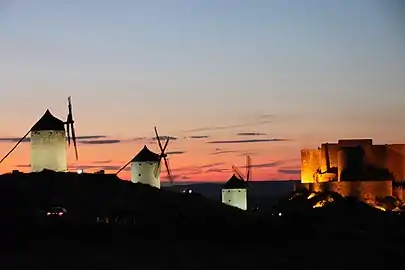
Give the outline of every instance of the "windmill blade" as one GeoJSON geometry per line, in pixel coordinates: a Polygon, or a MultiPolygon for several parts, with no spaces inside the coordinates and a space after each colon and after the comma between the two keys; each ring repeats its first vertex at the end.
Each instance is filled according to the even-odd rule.
{"type": "Polygon", "coordinates": [[[31,129],[15,144],[14,147],[0,160],[0,164],[16,149],[20,143],[24,141],[24,140],[28,135],[31,131],[31,129]]]}
{"type": "Polygon", "coordinates": [[[169,181],[172,185],[173,182],[173,179],[170,168],[168,160],[166,157],[167,156],[162,157],[164,158],[164,160],[168,176],[169,180],[169,181]]]}
{"type": "Polygon", "coordinates": [[[117,175],[123,170],[131,163],[132,159],[130,159],[127,163],[116,172],[115,175],[117,175]]]}
{"type": "Polygon", "coordinates": [[[78,154],[77,143],[76,139],[75,130],[73,125],[73,123],[71,127],[72,131],[72,138],[74,147],[76,160],[78,160],[78,154]]]}
{"type": "Polygon", "coordinates": [[[71,144],[70,130],[70,126],[71,125],[67,124],[67,138],[69,148],[71,144]]]}
{"type": "Polygon", "coordinates": [[[156,167],[155,168],[154,174],[155,178],[157,178],[160,170],[161,165],[161,161],[163,157],[161,156],[160,155],[159,161],[156,167]]]}
{"type": "MultiPolygon", "coordinates": [[[[160,170],[161,164],[162,157],[163,158],[167,156],[165,152],[166,149],[168,145],[170,139],[168,137],[163,148],[162,147],[160,143],[160,140],[158,139],[160,150],[161,148],[161,152],[158,164],[155,169],[154,174],[157,179],[157,177],[158,175],[160,170]]],[[[158,134],[157,131],[156,126],[155,129],[155,133],[158,134]]],[[[158,136],[157,134],[157,138],[159,138],[158,136]]]]}
{"type": "Polygon", "coordinates": [[[235,174],[242,180],[245,180],[245,177],[241,172],[236,166],[232,165],[232,169],[235,174]]]}
{"type": "Polygon", "coordinates": [[[246,180],[247,182],[251,180],[252,176],[251,160],[251,158],[252,157],[248,156],[246,158],[246,166],[247,174],[246,172],[247,177],[246,175],[246,180]]]}
{"type": "Polygon", "coordinates": [[[73,145],[74,145],[75,155],[76,161],[79,159],[78,154],[77,143],[75,131],[74,126],[74,121],[73,117],[72,108],[71,96],[69,96],[68,99],[68,115],[66,125],[67,123],[68,137],[68,143],[70,147],[70,133],[69,128],[71,129],[73,145]]]}
{"type": "Polygon", "coordinates": [[[72,112],[71,96],[69,96],[68,99],[68,121],[73,121],[72,112]]]}
{"type": "Polygon", "coordinates": [[[169,138],[167,138],[167,139],[164,146],[163,147],[162,149],[161,147],[161,155],[165,155],[165,151],[167,147],[169,142],[169,138]]]}
{"type": "Polygon", "coordinates": [[[158,132],[156,127],[155,125],[154,129],[156,137],[156,139],[158,142],[159,147],[162,152],[163,152],[163,148],[161,143],[160,138],[158,134],[158,132]]]}

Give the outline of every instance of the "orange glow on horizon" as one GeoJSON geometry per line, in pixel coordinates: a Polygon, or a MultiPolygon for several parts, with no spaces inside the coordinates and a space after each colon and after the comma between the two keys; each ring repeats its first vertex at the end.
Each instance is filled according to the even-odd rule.
{"type": "MultiPolygon", "coordinates": [[[[290,158],[284,155],[276,154],[279,146],[274,148],[270,146],[268,151],[264,150],[258,151],[259,142],[252,151],[245,145],[235,145],[238,147],[223,147],[223,154],[212,154],[219,148],[203,142],[199,140],[179,140],[170,141],[167,150],[169,154],[169,163],[175,182],[194,181],[227,181],[232,175],[231,166],[236,165],[244,173],[245,159],[244,152],[253,152],[252,159],[252,169],[253,181],[270,180],[299,180],[299,172],[290,174],[279,173],[281,168],[299,169],[299,163],[294,156],[290,158]],[[265,153],[274,153],[271,157],[265,153]],[[169,153],[174,151],[174,155],[169,153]]],[[[81,168],[85,172],[95,172],[103,169],[107,173],[115,173],[121,167],[131,159],[142,149],[143,145],[147,145],[150,150],[159,154],[157,143],[150,140],[145,141],[138,141],[107,144],[90,144],[78,143],[79,157],[79,161],[75,162],[73,147],[68,148],[68,166],[71,171],[76,171],[81,168]]],[[[14,170],[19,170],[27,173],[30,169],[29,164],[29,143],[26,142],[21,144],[0,166],[0,172],[5,173],[14,170]]],[[[10,150],[13,146],[15,142],[2,142],[0,145],[0,152],[2,156],[10,150]]],[[[161,177],[162,181],[167,181],[167,175],[164,163],[162,161],[161,170],[161,177]]],[[[123,170],[118,176],[124,180],[130,179],[129,171],[123,170]]],[[[299,150],[295,155],[299,157],[299,150]]]]}

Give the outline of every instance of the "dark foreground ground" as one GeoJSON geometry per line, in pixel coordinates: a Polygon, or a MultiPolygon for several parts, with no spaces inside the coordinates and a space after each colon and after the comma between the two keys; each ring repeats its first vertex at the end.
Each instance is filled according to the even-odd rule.
{"type": "Polygon", "coordinates": [[[19,176],[0,176],[0,206],[1,218],[0,253],[1,269],[129,269],[334,269],[405,269],[405,220],[401,214],[381,211],[352,199],[345,199],[335,194],[318,194],[310,199],[307,194],[297,194],[279,201],[269,212],[245,212],[201,197],[158,190],[146,186],[126,183],[110,176],[79,176],[71,174],[57,174],[48,172],[19,176]],[[49,219],[43,213],[52,205],[63,205],[69,211],[61,218],[49,219]],[[95,224],[99,217],[110,219],[108,224],[95,224]],[[316,203],[325,200],[330,202],[319,208],[312,208],[316,203]]]}

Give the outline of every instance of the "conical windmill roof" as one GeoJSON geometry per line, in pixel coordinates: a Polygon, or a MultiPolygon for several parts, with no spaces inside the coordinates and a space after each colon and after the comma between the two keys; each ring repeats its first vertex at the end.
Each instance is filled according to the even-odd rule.
{"type": "Polygon", "coordinates": [[[223,189],[246,189],[247,187],[247,182],[239,178],[234,174],[233,174],[231,178],[227,181],[223,187],[223,189]]]}
{"type": "Polygon", "coordinates": [[[132,162],[159,162],[160,160],[160,155],[157,154],[149,150],[146,145],[145,145],[141,151],[132,159],[132,162]]]}
{"type": "Polygon", "coordinates": [[[50,111],[46,110],[45,114],[37,121],[31,129],[31,131],[40,131],[49,130],[60,131],[64,131],[64,122],[61,120],[52,115],[50,111]]]}

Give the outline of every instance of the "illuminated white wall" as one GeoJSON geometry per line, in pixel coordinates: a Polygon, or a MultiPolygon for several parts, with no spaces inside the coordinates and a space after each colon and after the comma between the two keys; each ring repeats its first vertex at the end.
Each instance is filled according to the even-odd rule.
{"type": "Polygon", "coordinates": [[[33,172],[37,172],[46,169],[56,171],[67,172],[66,142],[65,131],[32,131],[30,140],[31,170],[33,172]]]}
{"type": "Polygon", "coordinates": [[[157,162],[132,162],[131,165],[131,181],[134,183],[138,183],[147,184],[157,188],[160,188],[160,167],[157,175],[155,175],[156,167],[160,164],[157,162]]]}
{"type": "Polygon", "coordinates": [[[222,189],[222,202],[231,206],[237,207],[244,210],[247,210],[247,190],[245,189],[222,189]]]}

